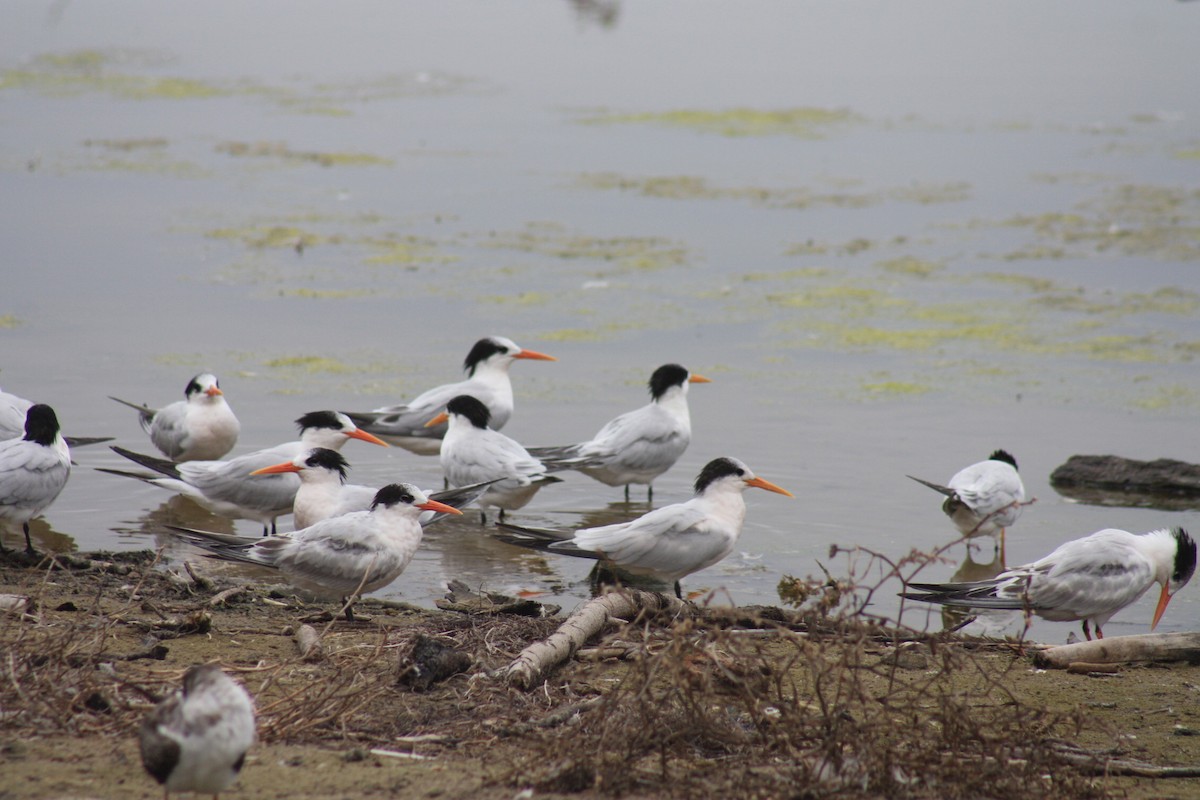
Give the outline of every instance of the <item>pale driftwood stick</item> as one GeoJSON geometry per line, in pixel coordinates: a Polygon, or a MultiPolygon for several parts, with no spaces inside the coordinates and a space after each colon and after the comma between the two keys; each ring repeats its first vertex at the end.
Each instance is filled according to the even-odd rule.
{"type": "Polygon", "coordinates": [[[320,661],[323,657],[323,650],[318,632],[311,626],[306,624],[300,626],[296,633],[295,639],[302,659],[309,662],[320,661]]]}
{"type": "Polygon", "coordinates": [[[614,591],[592,599],[575,610],[553,635],[526,648],[508,666],[499,671],[499,676],[516,686],[528,689],[538,684],[553,667],[571,657],[588,639],[602,631],[611,618],[631,618],[641,611],[680,613],[692,607],[673,597],[645,591],[627,589],[618,592],[614,591]]]}
{"type": "Polygon", "coordinates": [[[1120,668],[1120,664],[1110,663],[1072,662],[1066,667],[1068,672],[1074,674],[1091,674],[1095,673],[1106,674],[1117,674],[1120,668]]]}
{"type": "Polygon", "coordinates": [[[1200,663],[1200,631],[1177,633],[1137,635],[1107,638],[1049,648],[1034,655],[1036,666],[1065,669],[1073,662],[1087,662],[1093,664],[1187,661],[1200,663]]]}
{"type": "Polygon", "coordinates": [[[213,596],[209,601],[209,606],[214,608],[223,604],[231,598],[247,591],[246,587],[236,586],[224,590],[213,596]]]}

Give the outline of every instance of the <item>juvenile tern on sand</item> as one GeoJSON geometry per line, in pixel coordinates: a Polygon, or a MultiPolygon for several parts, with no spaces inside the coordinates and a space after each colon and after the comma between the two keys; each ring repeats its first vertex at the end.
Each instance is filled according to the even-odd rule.
{"type": "Polygon", "coordinates": [[[970,608],[1022,610],[1051,621],[1081,621],[1086,639],[1092,639],[1088,623],[1094,624],[1097,638],[1103,638],[1101,627],[1122,609],[1138,600],[1155,582],[1163,586],[1150,628],[1156,628],[1172,596],[1191,580],[1197,564],[1196,542],[1180,527],[1136,535],[1123,530],[1106,529],[1062,545],[1038,561],[1010,569],[989,580],[942,584],[908,583],[903,597],[933,603],[970,608]]]}
{"type": "MultiPolygon", "coordinates": [[[[321,520],[355,511],[362,511],[370,508],[378,489],[373,487],[345,483],[349,464],[341,454],[327,448],[312,448],[289,461],[255,470],[252,475],[295,473],[300,477],[300,487],[296,494],[293,507],[293,523],[297,529],[307,527],[321,520]]],[[[428,493],[429,498],[459,509],[477,500],[486,490],[490,483],[485,482],[444,491],[428,493]]],[[[425,527],[447,516],[444,512],[424,511],[420,517],[420,524],[425,527]]]]}
{"type": "Polygon", "coordinates": [[[1027,504],[1024,486],[1018,472],[1015,458],[1004,450],[995,450],[988,459],[963,468],[944,486],[911,476],[907,477],[946,496],[942,509],[962,534],[969,538],[987,535],[996,536],[1002,566],[1005,562],[1005,530],[1016,521],[1027,504]]]}
{"type": "Polygon", "coordinates": [[[631,521],[569,532],[527,528],[499,523],[505,532],[497,537],[509,543],[555,553],[600,559],[632,574],[646,576],[665,583],[673,583],[676,595],[682,597],[680,581],[683,577],[718,563],[731,553],[741,532],[746,510],[743,494],[746,488],[755,487],[792,497],[790,492],[756,475],[739,459],[725,457],[712,460],[702,469],[695,482],[695,495],[689,501],[659,508],[631,521]]]}
{"type": "MultiPolygon", "coordinates": [[[[71,465],[69,448],[61,436],[57,416],[51,407],[43,404],[31,405],[26,414],[23,436],[0,442],[0,523],[20,523],[25,536],[27,553],[35,553],[30,536],[29,521],[38,516],[53,503],[67,483],[71,465]]],[[[0,540],[0,550],[4,549],[0,540]]]]}
{"type": "MultiPolygon", "coordinates": [[[[401,483],[384,486],[376,494],[369,510],[354,512],[320,521],[306,528],[261,539],[237,541],[225,535],[171,526],[190,543],[205,550],[213,557],[275,569],[293,586],[324,598],[345,599],[385,587],[398,577],[408,565],[422,538],[422,527],[417,520],[423,510],[461,515],[457,509],[431,499],[413,484],[401,483]]],[[[346,619],[353,620],[351,605],[346,605],[346,619]]]]}
{"type": "Polygon", "coordinates": [[[115,401],[139,411],[139,420],[143,429],[149,433],[152,443],[171,460],[177,462],[220,459],[233,449],[240,431],[240,424],[227,402],[215,376],[207,372],[192,377],[185,389],[185,399],[171,404],[161,409],[155,409],[109,396],[115,401]]]}
{"type": "Polygon", "coordinates": [[[231,518],[256,520],[264,526],[264,535],[275,532],[277,517],[291,512],[301,479],[290,474],[251,476],[256,470],[288,460],[314,447],[323,447],[338,451],[351,438],[385,446],[384,442],[357,428],[349,418],[338,411],[308,412],[296,421],[300,429],[300,439],[223,461],[194,461],[177,464],[117,447],[111,448],[117,453],[160,474],[148,475],[105,469],[99,471],[135,478],[186,496],[217,514],[231,518]]]}
{"type": "Polygon", "coordinates": [[[486,522],[487,508],[498,507],[501,521],[505,512],[520,509],[528,503],[541,487],[561,480],[548,474],[553,469],[530,455],[521,444],[489,427],[490,411],[481,401],[469,395],[459,395],[448,401],[445,411],[434,417],[428,424],[432,426],[447,422],[448,429],[441,446],[440,460],[446,480],[451,487],[462,487],[482,482],[493,482],[476,502],[482,510],[481,522],[486,522]]]}
{"type": "Polygon", "coordinates": [[[536,458],[553,460],[610,486],[625,486],[625,500],[629,500],[629,484],[646,484],[648,497],[653,497],[652,481],[673,466],[690,444],[691,428],[687,397],[688,383],[708,383],[709,379],[690,372],[679,364],[666,364],[655,370],[648,382],[652,401],[639,409],[620,415],[603,426],[591,440],[567,446],[529,448],[529,453],[536,458]]]}
{"type": "Polygon", "coordinates": [[[429,425],[429,421],[445,409],[450,399],[463,394],[474,396],[487,407],[491,415],[491,427],[499,431],[513,414],[514,404],[509,370],[514,360],[525,359],[556,361],[554,357],[520,347],[510,339],[494,336],[478,340],[467,356],[463,365],[468,377],[461,382],[439,386],[426,391],[407,403],[380,408],[370,412],[346,412],[359,426],[391,443],[420,455],[437,455],[447,428],[441,425],[429,425]]]}
{"type": "Polygon", "coordinates": [[[182,687],[163,700],[143,721],[139,736],[142,761],[148,773],[163,785],[165,798],[173,791],[211,794],[215,798],[235,780],[244,763],[246,754],[255,741],[255,713],[253,703],[245,689],[213,663],[191,667],[185,674],[182,687]]]}

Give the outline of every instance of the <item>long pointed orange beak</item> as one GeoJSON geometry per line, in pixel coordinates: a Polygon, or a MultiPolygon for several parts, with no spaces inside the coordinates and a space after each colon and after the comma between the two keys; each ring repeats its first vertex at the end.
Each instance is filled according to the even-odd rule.
{"type": "Polygon", "coordinates": [[[441,412],[426,423],[423,427],[428,428],[442,424],[448,421],[449,416],[446,411],[441,412]]]}
{"type": "Polygon", "coordinates": [[[429,500],[425,503],[417,505],[418,508],[425,510],[440,512],[458,515],[462,515],[462,511],[454,507],[435,500],[429,500]]]}
{"type": "Polygon", "coordinates": [[[712,382],[712,380],[704,376],[697,374],[693,374],[689,376],[688,381],[690,383],[708,383],[712,382]]]}
{"type": "Polygon", "coordinates": [[[513,357],[520,359],[543,360],[550,361],[558,361],[555,357],[535,351],[523,349],[513,357]]]}
{"type": "Polygon", "coordinates": [[[284,462],[255,470],[248,474],[252,476],[287,473],[298,473],[302,470],[291,462],[284,462]]]}
{"type": "Polygon", "coordinates": [[[1164,584],[1160,596],[1152,621],[1151,628],[1152,632],[1159,622],[1164,613],[1171,598],[1167,584],[1164,584]]]}
{"type": "Polygon", "coordinates": [[[746,485],[763,489],[790,497],[795,497],[792,493],[760,477],[756,477],[746,482],[746,485]]]}
{"type": "Polygon", "coordinates": [[[388,443],[369,433],[357,428],[354,431],[347,434],[350,438],[358,439],[370,443],[386,447],[390,446],[388,443]]]}
{"type": "Polygon", "coordinates": [[[210,397],[220,396],[224,394],[219,387],[214,386],[206,390],[205,394],[210,397]]]}

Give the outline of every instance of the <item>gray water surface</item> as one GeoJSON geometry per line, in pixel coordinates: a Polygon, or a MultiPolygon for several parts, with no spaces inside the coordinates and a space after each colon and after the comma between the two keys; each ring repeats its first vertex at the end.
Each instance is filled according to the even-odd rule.
{"type": "MultiPolygon", "coordinates": [[[[828,547],[861,545],[896,559],[955,539],[937,496],[904,475],[941,481],[1000,446],[1016,454],[1029,493],[1039,499],[1009,532],[1008,562],[1021,564],[1099,528],[1194,527],[1195,513],[1078,505],[1055,494],[1047,477],[1076,452],[1194,460],[1200,342],[1200,99],[1192,72],[1200,4],[1056,3],[635,3],[8,3],[0,36],[0,225],[6,289],[0,297],[0,387],[55,406],[69,434],[114,436],[125,448],[151,451],[133,415],[106,395],[161,405],[178,398],[193,373],[214,370],[244,426],[237,453],[289,440],[299,414],[321,408],[371,409],[454,379],[472,341],[495,332],[560,359],[514,366],[517,412],[504,432],[531,446],[582,440],[613,416],[645,402],[645,381],[655,366],[674,360],[715,380],[691,389],[694,442],[682,461],[656,484],[655,505],[685,500],[697,470],[715,455],[735,455],[798,499],[752,491],[738,552],[684,584],[721,602],[776,603],[779,578],[832,573],[875,583],[878,573],[828,547]]],[[[101,446],[77,450],[70,484],[36,529],[43,547],[91,549],[156,547],[163,520],[221,525],[160,490],[94,471],[125,463],[101,446]]],[[[434,527],[412,567],[384,593],[429,606],[452,577],[497,590],[531,590],[569,606],[586,595],[587,562],[532,556],[492,541],[473,520],[434,527]]],[[[514,517],[531,525],[571,526],[626,519],[650,507],[581,476],[568,476],[514,517]]],[[[350,443],[354,481],[377,484],[403,477],[440,487],[437,460],[350,443]]],[[[1200,604],[1192,585],[1174,601],[1160,629],[1193,628],[1200,604]]],[[[1110,622],[1109,635],[1147,630],[1153,595],[1110,622]]],[[[948,579],[965,555],[960,544],[921,578],[948,579]]],[[[1075,625],[1036,623],[1034,635],[1060,642],[1075,625]]],[[[876,593],[878,613],[895,614],[894,588],[876,593]]]]}

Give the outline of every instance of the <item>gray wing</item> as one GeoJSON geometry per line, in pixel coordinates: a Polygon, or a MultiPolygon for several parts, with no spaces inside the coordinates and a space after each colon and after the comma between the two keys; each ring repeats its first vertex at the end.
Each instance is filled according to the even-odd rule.
{"type": "Polygon", "coordinates": [[[0,443],[0,505],[40,508],[48,506],[58,495],[66,484],[70,471],[69,459],[64,460],[53,449],[20,438],[0,443]]]}
{"type": "Polygon", "coordinates": [[[250,473],[258,469],[292,459],[302,447],[297,441],[247,454],[227,461],[203,461],[187,462],[176,465],[176,469],[183,480],[201,491],[206,497],[238,505],[244,508],[268,511],[278,510],[282,512],[290,511],[301,480],[294,474],[282,474],[251,476],[250,473]]]}
{"type": "Polygon", "coordinates": [[[572,541],[579,547],[601,553],[614,563],[625,567],[671,575],[679,573],[683,565],[693,566],[711,563],[727,554],[731,542],[728,537],[710,526],[705,515],[698,509],[683,504],[658,509],[630,522],[579,530],[572,541]]]}
{"type": "Polygon", "coordinates": [[[133,403],[110,395],[109,398],[119,403],[139,411],[139,422],[144,430],[149,432],[154,418],[158,410],[145,405],[133,403]]]}
{"type": "Polygon", "coordinates": [[[177,729],[183,724],[182,715],[182,692],[176,692],[161,703],[144,719],[139,731],[139,742],[142,761],[147,772],[161,784],[165,783],[180,760],[181,750],[179,742],[164,733],[163,729],[177,729]]]}
{"type": "MultiPolygon", "coordinates": [[[[176,459],[185,452],[190,438],[186,427],[187,407],[186,402],[177,402],[167,406],[154,415],[149,427],[151,441],[159,450],[172,459],[176,459]]],[[[142,416],[143,427],[146,427],[146,419],[142,416]]]]}
{"type": "Polygon", "coordinates": [[[584,449],[584,453],[606,454],[628,469],[641,471],[668,470],[678,459],[690,444],[690,431],[681,426],[677,421],[654,404],[644,407],[617,417],[605,425],[584,449]]]}

